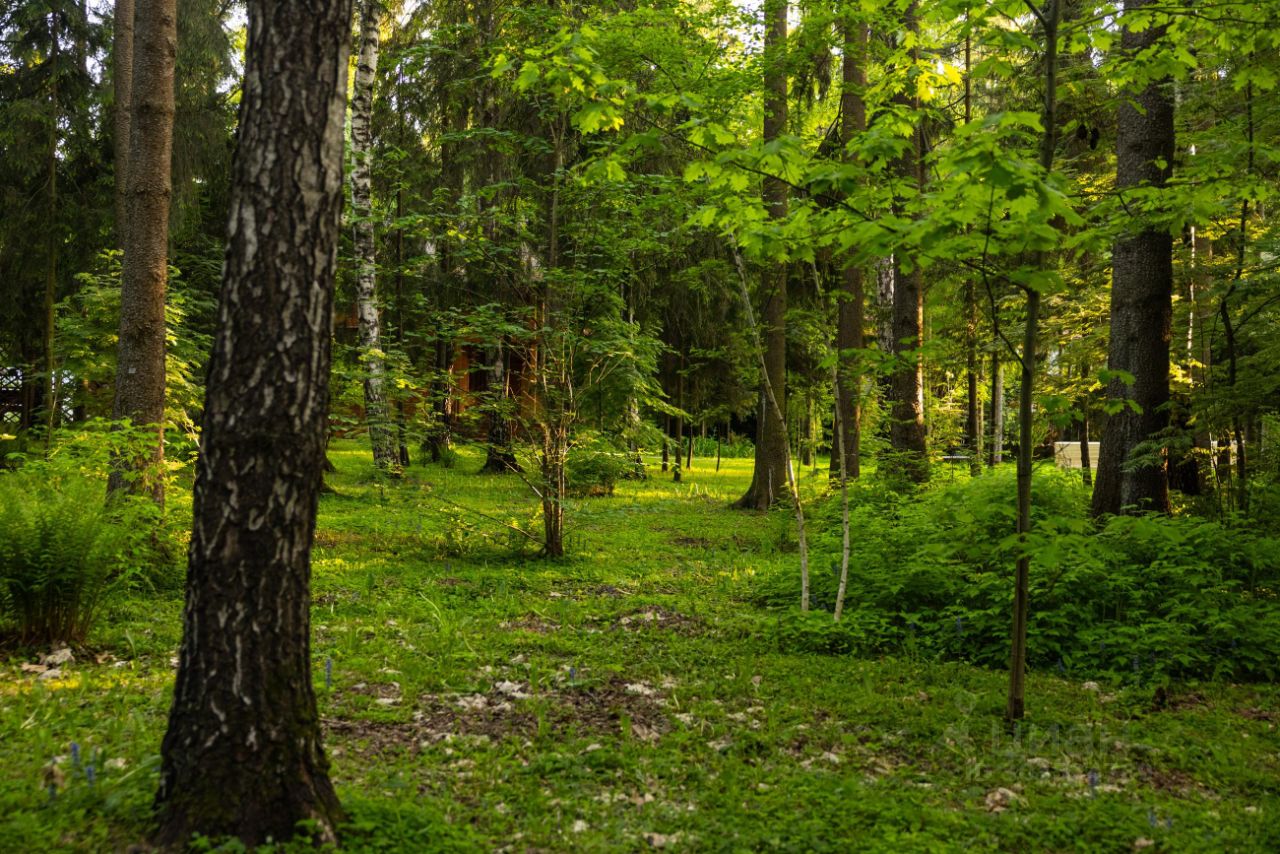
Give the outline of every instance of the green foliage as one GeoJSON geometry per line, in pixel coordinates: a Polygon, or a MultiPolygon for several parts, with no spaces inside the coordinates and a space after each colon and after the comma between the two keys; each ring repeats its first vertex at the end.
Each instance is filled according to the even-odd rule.
{"type": "Polygon", "coordinates": [[[105,509],[103,483],[77,477],[59,477],[45,466],[31,465],[20,471],[0,475],[0,629],[26,645],[85,641],[106,598],[116,588],[133,585],[140,573],[131,559],[137,556],[137,524],[146,521],[136,507],[105,509]]]}
{"type": "MultiPolygon", "coordinates": [[[[61,357],[61,367],[80,380],[72,402],[89,418],[111,418],[115,383],[122,252],[108,249],[96,259],[94,272],[77,275],[79,290],[58,305],[56,345],[61,357]]],[[[165,393],[167,425],[194,450],[197,428],[194,419],[203,404],[203,364],[212,345],[211,336],[188,323],[188,314],[207,315],[213,312],[211,297],[187,287],[178,269],[170,267],[166,299],[166,334],[165,393]]]]}
{"type": "Polygon", "coordinates": [[[613,495],[618,480],[634,476],[637,467],[634,457],[597,438],[576,445],[568,451],[565,468],[569,495],[580,497],[613,495]]]}
{"type": "Polygon", "coordinates": [[[755,448],[754,443],[744,436],[738,434],[729,441],[718,441],[713,437],[698,437],[694,439],[694,457],[706,460],[715,458],[718,453],[721,458],[736,459],[754,459],[755,448]]]}
{"type": "MultiPolygon", "coordinates": [[[[1170,678],[1273,679],[1280,661],[1280,541],[1245,529],[1195,518],[1147,516],[1110,518],[1097,531],[1085,518],[1085,493],[1074,476],[1046,468],[1035,475],[1034,526],[1025,546],[1032,560],[1030,659],[1032,666],[1080,675],[1142,681],[1170,678]]],[[[779,643],[802,650],[837,652],[901,652],[999,667],[1007,665],[1013,566],[1022,547],[1013,531],[1015,516],[1011,469],[909,496],[866,481],[851,486],[852,553],[845,625],[824,627],[814,618],[784,617],[778,627],[779,643]]],[[[835,498],[823,506],[815,539],[813,605],[826,611],[833,607],[838,579],[839,511],[835,498]]],[[[763,578],[755,591],[756,600],[780,608],[795,602],[798,580],[790,570],[763,578]]]]}
{"type": "MultiPolygon", "coordinates": [[[[1275,851],[1275,685],[1215,683],[1168,691],[1168,706],[1153,710],[1151,688],[1122,686],[1095,694],[1051,672],[1031,677],[1029,719],[1012,735],[999,723],[1007,677],[990,669],[902,656],[815,655],[777,646],[774,615],[743,602],[751,574],[795,569],[795,555],[772,550],[772,520],[727,509],[752,475],[749,461],[726,458],[719,472],[695,464],[678,486],[663,478],[619,482],[614,500],[576,502],[584,547],[561,563],[489,548],[441,557],[429,545],[455,524],[450,514],[434,512],[429,490],[497,518],[537,513],[537,498],[516,477],[475,475],[484,449],[460,444],[458,469],[414,465],[397,484],[368,480],[368,446],[337,439],[331,448],[337,493],[322,497],[313,566],[313,676],[335,783],[350,815],[336,851],[473,851],[520,843],[543,851],[641,849],[666,840],[668,850],[846,850],[851,838],[870,851],[1125,851],[1141,837],[1168,851],[1275,851]],[[990,811],[985,796],[999,786],[1018,794],[1004,811],[990,811]]],[[[147,835],[181,626],[181,600],[140,593],[116,600],[92,639],[102,663],[81,655],[54,681],[21,672],[17,658],[0,662],[0,851],[119,850],[147,835]],[[44,782],[50,765],[62,772],[52,799],[44,782]]],[[[822,641],[829,615],[781,620],[812,625],[813,647],[856,644],[880,629],[852,613],[840,626],[852,641],[822,641]]],[[[312,850],[300,841],[274,847],[282,853],[312,850]]],[[[827,482],[801,478],[807,494],[827,482]]]]}

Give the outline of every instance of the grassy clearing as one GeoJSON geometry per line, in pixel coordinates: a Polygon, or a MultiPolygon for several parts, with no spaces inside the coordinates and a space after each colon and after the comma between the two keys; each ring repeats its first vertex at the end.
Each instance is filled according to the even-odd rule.
{"type": "MultiPolygon", "coordinates": [[[[324,497],[314,559],[314,675],[337,784],[353,818],[346,844],[351,851],[544,850],[827,850],[1280,851],[1280,693],[1274,686],[1178,685],[1158,710],[1149,689],[1096,686],[1033,673],[1028,690],[1030,718],[1017,733],[1001,725],[1004,675],[968,666],[899,658],[867,659],[784,653],[777,648],[774,614],[747,604],[756,574],[796,563],[790,517],[732,512],[725,506],[747,486],[751,461],[695,462],[677,486],[663,476],[619,484],[617,496],[573,501],[569,514],[571,559],[553,564],[537,559],[502,522],[529,526],[538,512],[528,489],[514,477],[474,475],[481,457],[465,448],[456,468],[414,467],[401,485],[373,482],[366,450],[346,442],[334,448],[336,494],[324,497]]],[[[0,668],[0,851],[109,850],[140,840],[145,833],[180,626],[177,597],[119,602],[61,678],[38,679],[15,656],[0,668]]],[[[826,485],[821,472],[802,481],[814,494],[826,485]]]]}

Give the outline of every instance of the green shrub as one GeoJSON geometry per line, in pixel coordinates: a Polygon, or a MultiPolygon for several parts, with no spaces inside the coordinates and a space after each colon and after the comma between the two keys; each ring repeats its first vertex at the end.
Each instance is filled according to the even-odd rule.
{"type": "Polygon", "coordinates": [[[24,643],[44,643],[83,641],[104,598],[120,568],[120,556],[125,546],[122,530],[108,519],[103,509],[103,492],[82,481],[53,488],[18,474],[0,476],[0,609],[8,630],[24,643]]]}
{"type": "Polygon", "coordinates": [[[569,493],[578,497],[613,495],[617,481],[631,475],[635,468],[635,462],[626,453],[619,451],[604,443],[594,442],[572,448],[568,454],[566,462],[566,478],[569,493]]]}
{"type": "MultiPolygon", "coordinates": [[[[738,458],[747,459],[754,457],[755,449],[753,442],[744,436],[734,436],[732,441],[720,441],[718,448],[721,458],[728,459],[734,459],[738,458]]],[[[694,439],[694,458],[713,459],[717,456],[717,441],[715,437],[698,437],[694,439]]]]}
{"type": "Polygon", "coordinates": [[[87,452],[82,448],[75,453],[56,454],[48,460],[26,461],[15,471],[0,473],[0,632],[27,644],[83,642],[108,594],[116,590],[175,590],[181,583],[182,545],[170,517],[144,497],[123,497],[107,505],[105,482],[81,472],[87,452]]]}
{"type": "MultiPolygon", "coordinates": [[[[1032,558],[1029,648],[1031,665],[1079,675],[1106,676],[1142,681],[1172,677],[1273,679],[1280,671],[1280,541],[1248,529],[1192,517],[1115,517],[1097,528],[1087,519],[1086,492],[1072,476],[1047,467],[1037,471],[1034,489],[1034,527],[1026,547],[1032,558]]],[[[867,481],[851,487],[851,563],[845,615],[854,628],[818,634],[816,629],[779,623],[779,643],[810,650],[912,653],[1003,668],[1008,658],[1013,570],[1020,548],[1014,529],[1014,484],[1012,471],[1003,471],[910,495],[899,495],[867,481]]],[[[833,609],[839,570],[839,503],[836,497],[820,508],[815,519],[811,605],[820,611],[833,609]]],[[[792,568],[760,579],[754,597],[763,604],[792,608],[798,596],[798,574],[792,568]]]]}

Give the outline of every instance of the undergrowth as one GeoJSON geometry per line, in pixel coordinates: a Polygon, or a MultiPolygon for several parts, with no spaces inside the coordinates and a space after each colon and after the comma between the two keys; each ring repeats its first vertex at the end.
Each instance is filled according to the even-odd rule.
{"type": "MultiPolygon", "coordinates": [[[[829,619],[837,591],[841,533],[839,497],[828,498],[816,515],[811,603],[820,613],[781,616],[776,633],[783,648],[836,653],[897,653],[997,667],[1007,666],[1013,569],[1021,549],[1031,556],[1031,616],[1028,631],[1031,666],[1081,677],[1145,682],[1181,678],[1273,680],[1280,666],[1280,542],[1248,527],[1189,517],[1134,516],[1109,518],[1095,525],[1087,516],[1087,494],[1076,477],[1045,466],[1036,472],[1033,497],[1033,529],[1024,547],[1015,533],[1014,472],[1010,468],[914,493],[886,489],[873,478],[850,486],[851,564],[845,617],[838,626],[829,619]]],[[[760,605],[793,607],[799,592],[797,573],[784,571],[763,577],[752,595],[760,605]]]]}

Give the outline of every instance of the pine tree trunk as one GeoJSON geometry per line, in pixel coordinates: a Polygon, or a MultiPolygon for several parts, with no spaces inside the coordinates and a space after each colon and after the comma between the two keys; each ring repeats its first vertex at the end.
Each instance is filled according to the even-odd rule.
{"type": "Polygon", "coordinates": [[[159,471],[163,458],[163,429],[165,402],[165,298],[167,286],[171,156],[175,106],[174,77],[177,43],[176,0],[138,0],[134,18],[132,105],[122,236],[123,258],[116,384],[113,414],[116,419],[128,419],[136,426],[155,430],[155,443],[146,456],[137,459],[115,458],[109,480],[109,490],[150,494],[157,503],[164,503],[163,482],[159,471]]]}
{"type": "Polygon", "coordinates": [[[330,366],[332,307],[343,189],[342,156],[351,2],[249,1],[249,26],[238,141],[232,168],[228,239],[214,348],[209,368],[194,501],[183,637],[169,725],[162,744],[157,844],[181,848],[193,833],[234,836],[250,847],[295,836],[302,820],[318,840],[333,841],[343,814],[328,776],[311,676],[310,622],[310,553],[321,477],[330,366]]]}
{"type": "MultiPolygon", "coordinates": [[[[838,370],[836,376],[835,405],[837,412],[832,427],[840,433],[833,438],[831,470],[838,481],[842,465],[846,478],[859,478],[860,471],[862,372],[859,360],[864,344],[865,304],[863,269],[847,258],[842,269],[837,321],[838,370]],[[844,453],[836,453],[841,446],[844,453]]],[[[843,26],[844,49],[842,71],[841,117],[841,140],[847,148],[866,127],[866,111],[863,91],[866,85],[865,61],[868,42],[867,25],[855,20],[846,20],[843,26]]],[[[852,163],[854,157],[846,149],[845,157],[852,163]]]]}
{"type": "MultiPolygon", "coordinates": [[[[787,267],[782,261],[767,264],[761,277],[764,296],[763,325],[765,373],[778,407],[765,404],[762,390],[761,420],[756,445],[752,481],[748,490],[733,506],[742,509],[768,509],[786,494],[789,462],[785,423],[781,414],[786,412],[786,343],[787,267]]],[[[786,49],[788,0],[765,0],[764,143],[775,141],[787,131],[787,78],[786,49]]],[[[787,185],[780,179],[766,177],[763,182],[763,201],[770,219],[778,221],[786,218],[788,206],[787,185]]]]}
{"type": "MultiPolygon", "coordinates": [[[[893,352],[897,358],[891,381],[890,444],[895,458],[894,463],[909,480],[922,482],[928,479],[928,468],[924,414],[923,361],[923,280],[920,266],[912,263],[910,272],[906,272],[903,255],[899,252],[895,257],[892,323],[893,352]]],[[[899,171],[905,183],[910,182],[919,190],[923,191],[923,129],[917,122],[909,147],[899,162],[899,171]]],[[[904,14],[904,27],[911,32],[918,32],[917,5],[913,1],[904,14]]],[[[919,106],[915,99],[902,95],[895,99],[900,105],[913,109],[919,106]]]]}
{"type": "MultiPolygon", "coordinates": [[[[1102,437],[1092,507],[1093,516],[1121,513],[1130,508],[1167,512],[1169,508],[1167,469],[1164,461],[1127,465],[1137,446],[1155,437],[1168,423],[1169,375],[1173,277],[1172,266],[1172,238],[1166,227],[1143,224],[1138,232],[1122,235],[1116,242],[1113,253],[1108,369],[1131,373],[1135,380],[1131,386],[1117,379],[1109,384],[1108,399],[1138,405],[1140,412],[1127,407],[1107,418],[1102,437]]],[[[1172,84],[1168,78],[1150,83],[1140,93],[1123,95],[1117,113],[1117,161],[1116,184],[1118,193],[1142,185],[1163,187],[1170,177],[1174,151],[1174,108],[1172,84]]],[[[1130,57],[1150,50],[1163,38],[1164,26],[1148,26],[1140,30],[1122,30],[1121,51],[1130,57]]],[[[1125,0],[1126,15],[1152,4],[1155,0],[1125,0]]]]}
{"type": "Polygon", "coordinates": [[[56,361],[54,344],[56,329],[56,295],[59,246],[58,152],[60,134],[58,117],[61,111],[57,67],[59,63],[60,44],[56,15],[51,13],[49,17],[49,64],[55,70],[49,76],[51,120],[49,124],[49,140],[46,157],[47,220],[45,282],[43,309],[43,363],[46,376],[45,385],[45,448],[49,450],[57,423],[59,406],[56,361]]]}
{"type": "Polygon", "coordinates": [[[356,299],[364,376],[365,413],[375,465],[382,471],[398,473],[400,469],[397,441],[390,419],[385,390],[385,363],[382,354],[380,319],[377,296],[376,249],[372,205],[372,137],[371,124],[374,82],[377,70],[380,37],[379,26],[382,9],[381,0],[362,0],[360,7],[361,22],[359,55],[354,80],[351,108],[351,173],[352,215],[354,222],[354,250],[357,264],[356,299]]]}
{"type": "Polygon", "coordinates": [[[115,204],[117,242],[123,244],[123,230],[128,219],[127,214],[125,189],[127,182],[128,156],[132,110],[133,51],[135,4],[134,0],[116,0],[113,24],[112,68],[114,100],[113,129],[115,204]]]}

